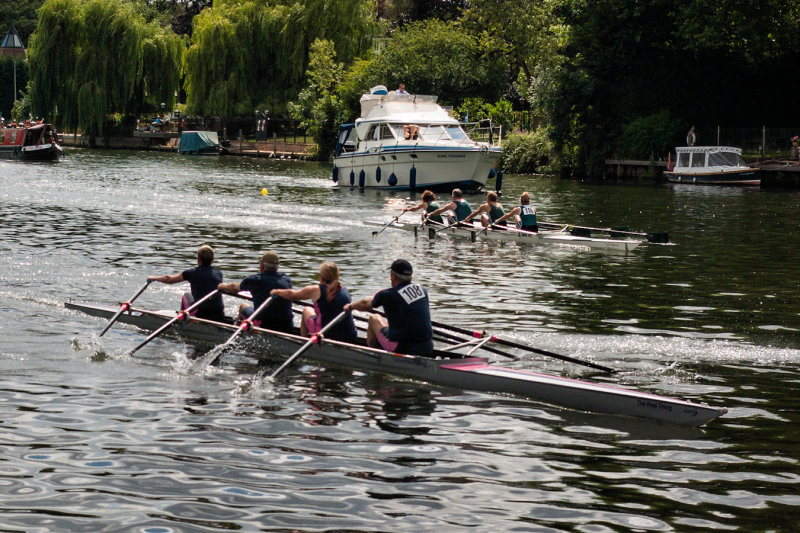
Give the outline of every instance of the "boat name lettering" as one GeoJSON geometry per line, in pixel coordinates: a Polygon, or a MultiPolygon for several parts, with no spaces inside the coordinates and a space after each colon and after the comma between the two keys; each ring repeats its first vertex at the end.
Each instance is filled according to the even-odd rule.
{"type": "Polygon", "coordinates": [[[656,409],[663,409],[671,412],[673,406],[668,404],[657,401],[651,400],[645,400],[639,399],[637,404],[641,407],[646,407],[656,409]]]}
{"type": "Polygon", "coordinates": [[[425,297],[425,293],[421,286],[417,284],[409,284],[404,287],[398,291],[398,292],[407,304],[411,304],[425,297]]]}
{"type": "Polygon", "coordinates": [[[462,159],[466,157],[466,155],[464,154],[437,154],[437,158],[448,158],[452,159],[453,158],[457,158],[462,159]]]}

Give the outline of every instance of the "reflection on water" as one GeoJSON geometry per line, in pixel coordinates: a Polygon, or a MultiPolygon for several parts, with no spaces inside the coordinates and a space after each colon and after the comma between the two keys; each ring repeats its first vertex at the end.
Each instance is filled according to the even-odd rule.
{"type": "MultiPolygon", "coordinates": [[[[599,185],[506,175],[503,203],[511,207],[523,189],[531,192],[541,220],[670,232],[670,245],[643,245],[630,254],[602,254],[574,248],[422,237],[388,230],[375,238],[362,219],[387,221],[420,195],[331,188],[329,165],[234,158],[190,158],[167,154],[75,150],[55,166],[1,162],[0,226],[0,445],[3,451],[3,524],[7,530],[50,531],[357,530],[361,531],[498,530],[792,530],[798,503],[798,302],[800,279],[795,272],[799,194],[752,189],[599,185]],[[212,243],[227,281],[255,272],[261,250],[275,248],[297,287],[313,282],[321,260],[336,260],[354,297],[368,296],[389,283],[386,268],[399,255],[413,262],[416,278],[428,287],[437,321],[498,333],[542,348],[618,368],[619,374],[604,375],[524,352],[508,366],[542,369],[727,406],[730,413],[705,429],[688,428],[566,410],[517,398],[461,391],[357,370],[299,362],[263,390],[246,388],[258,368],[253,345],[242,343],[225,355],[224,364],[201,374],[190,372],[191,362],[209,348],[159,337],[131,358],[126,353],[143,339],[141,332],[121,325],[98,337],[104,322],[62,308],[66,299],[115,303],[131,296],[148,275],[177,272],[193,264],[199,243],[212,243]]],[[[175,308],[185,287],[152,285],[138,302],[149,308],[175,308]]],[[[467,198],[475,206],[482,195],[467,198]]]]}

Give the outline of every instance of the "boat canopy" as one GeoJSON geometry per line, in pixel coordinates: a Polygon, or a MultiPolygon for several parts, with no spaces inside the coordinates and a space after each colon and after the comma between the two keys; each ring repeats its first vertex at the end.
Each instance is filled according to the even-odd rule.
{"type": "Polygon", "coordinates": [[[179,145],[179,153],[193,153],[212,152],[219,149],[219,142],[217,132],[211,131],[184,131],[181,135],[179,145]]]}
{"type": "Polygon", "coordinates": [[[701,146],[697,147],[676,147],[677,161],[676,168],[726,167],[742,167],[746,166],[741,154],[741,148],[722,146],[701,146]]]}

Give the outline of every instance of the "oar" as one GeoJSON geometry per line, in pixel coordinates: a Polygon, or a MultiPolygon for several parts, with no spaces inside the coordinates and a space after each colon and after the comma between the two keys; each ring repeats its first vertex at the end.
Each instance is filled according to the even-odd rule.
{"type": "MultiPolygon", "coordinates": [[[[507,346],[516,348],[577,364],[593,368],[614,374],[616,370],[602,365],[547,351],[492,336],[494,341],[507,346]]],[[[475,332],[458,327],[432,321],[434,327],[445,329],[469,336],[481,337],[486,333],[480,332],[475,332]]]]}
{"type": "MultiPolygon", "coordinates": [[[[207,354],[192,366],[193,370],[196,367],[211,365],[215,364],[226,350],[230,347],[239,335],[244,331],[253,328],[252,318],[241,322],[236,330],[226,342],[214,348],[207,354]],[[211,361],[205,362],[208,358],[211,361]],[[209,356],[213,353],[213,357],[209,356]]],[[[252,313],[251,317],[256,317],[262,311],[268,307],[277,297],[271,295],[252,313]]]]}
{"type": "Polygon", "coordinates": [[[109,322],[98,336],[102,337],[121,315],[124,312],[130,309],[131,304],[143,293],[152,281],[147,279],[147,282],[127,301],[120,304],[120,308],[115,315],[111,318],[109,322]]]}
{"type": "Polygon", "coordinates": [[[306,343],[291,356],[276,370],[270,375],[270,378],[274,378],[278,374],[304,352],[312,345],[320,342],[326,332],[341,321],[351,311],[345,310],[340,313],[317,333],[312,335],[306,343]]]}
{"type": "Polygon", "coordinates": [[[372,232],[373,237],[378,235],[381,233],[388,227],[399,219],[399,215],[398,215],[394,217],[378,231],[378,230],[372,232]]]}
{"type": "Polygon", "coordinates": [[[175,323],[175,322],[184,320],[188,316],[190,315],[190,312],[212,297],[216,295],[219,291],[215,289],[193,304],[189,307],[178,312],[176,316],[168,321],[149,336],[141,343],[130,352],[131,355],[150,342],[151,340],[159,335],[175,323]]]}
{"type": "Polygon", "coordinates": [[[656,232],[652,233],[640,232],[636,232],[614,228],[601,228],[549,222],[539,222],[539,226],[545,226],[559,228],[566,227],[570,229],[579,229],[600,232],[618,236],[625,235],[630,235],[640,237],[645,237],[648,242],[659,243],[668,243],[669,239],[668,232],[656,232]]]}

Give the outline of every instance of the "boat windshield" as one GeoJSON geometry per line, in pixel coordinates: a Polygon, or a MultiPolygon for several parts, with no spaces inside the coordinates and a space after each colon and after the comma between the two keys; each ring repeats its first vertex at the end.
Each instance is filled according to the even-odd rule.
{"type": "Polygon", "coordinates": [[[742,157],[740,154],[728,152],[709,153],[708,164],[710,166],[744,166],[744,162],[742,157]]]}
{"type": "Polygon", "coordinates": [[[460,141],[461,140],[467,140],[468,138],[466,134],[462,128],[458,125],[450,125],[446,127],[447,133],[452,140],[460,141]]]}

